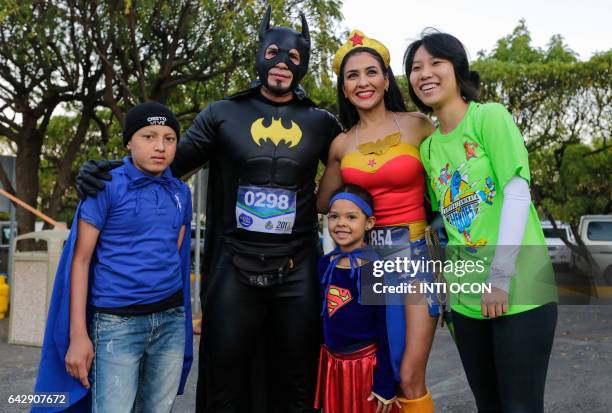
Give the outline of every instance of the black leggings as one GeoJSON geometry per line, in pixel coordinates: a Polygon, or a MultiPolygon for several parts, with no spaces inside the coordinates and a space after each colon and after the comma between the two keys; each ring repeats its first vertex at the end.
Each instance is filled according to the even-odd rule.
{"type": "Polygon", "coordinates": [[[233,265],[229,253],[222,249],[212,272],[203,302],[203,315],[196,411],[208,413],[234,413],[269,412],[296,413],[313,412],[318,353],[322,339],[320,315],[320,290],[316,267],[319,254],[314,247],[312,253],[302,260],[286,277],[282,284],[263,288],[245,285],[239,281],[237,271],[233,265]],[[251,367],[264,367],[266,380],[262,383],[264,376],[251,367]],[[261,353],[265,362],[261,363],[261,353]]]}
{"type": "Polygon", "coordinates": [[[476,400],[479,413],[499,412],[508,413],[542,413],[544,406],[544,392],[548,366],[557,318],[557,305],[553,302],[535,309],[513,315],[484,320],[467,317],[453,311],[452,316],[455,329],[456,342],[469,384],[476,400]]]}

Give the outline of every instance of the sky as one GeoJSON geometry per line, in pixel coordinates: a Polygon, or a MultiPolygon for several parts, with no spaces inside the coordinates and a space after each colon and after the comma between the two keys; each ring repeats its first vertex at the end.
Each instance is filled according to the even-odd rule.
{"type": "Polygon", "coordinates": [[[401,0],[345,0],[342,9],[344,19],[339,29],[360,29],[368,36],[379,40],[389,48],[391,56],[391,66],[396,74],[401,72],[402,57],[407,45],[418,37],[424,28],[431,27],[454,35],[466,46],[471,60],[475,59],[479,50],[493,50],[497,40],[511,33],[521,18],[524,18],[532,37],[532,45],[544,48],[553,34],[561,34],[570,48],[576,52],[581,60],[588,60],[594,52],[612,49],[612,1],[608,0],[433,0],[426,1],[401,0]]]}

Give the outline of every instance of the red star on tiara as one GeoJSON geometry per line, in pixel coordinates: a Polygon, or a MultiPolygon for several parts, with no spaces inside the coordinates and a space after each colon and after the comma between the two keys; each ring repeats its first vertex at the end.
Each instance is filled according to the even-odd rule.
{"type": "Polygon", "coordinates": [[[360,34],[355,33],[349,40],[351,41],[353,46],[359,45],[363,45],[363,38],[365,37],[358,35],[360,34]]]}

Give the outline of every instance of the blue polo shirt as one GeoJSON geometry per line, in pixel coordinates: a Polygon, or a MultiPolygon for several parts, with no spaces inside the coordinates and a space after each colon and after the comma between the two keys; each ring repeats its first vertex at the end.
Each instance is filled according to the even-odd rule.
{"type": "MultiPolygon", "coordinates": [[[[130,157],[125,157],[123,165],[111,171],[112,179],[96,198],[88,197],[82,204],[79,218],[96,227],[100,232],[95,252],[90,302],[93,306],[110,308],[153,303],[165,299],[183,288],[180,272],[180,261],[178,245],[178,237],[181,226],[190,224],[192,211],[190,190],[187,185],[172,176],[168,167],[160,177],[152,177],[137,169],[133,164],[130,157]]],[[[190,228],[186,228],[183,242],[190,242],[190,228]]]]}

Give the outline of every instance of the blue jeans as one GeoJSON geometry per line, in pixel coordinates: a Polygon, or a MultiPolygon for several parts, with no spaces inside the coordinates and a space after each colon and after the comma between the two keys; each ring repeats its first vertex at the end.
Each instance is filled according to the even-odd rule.
{"type": "Polygon", "coordinates": [[[92,389],[92,413],[117,413],[139,411],[150,413],[171,412],[179,386],[184,357],[185,339],[185,312],[182,306],[164,311],[140,316],[119,316],[96,312],[92,321],[91,334],[95,355],[91,371],[92,389]]]}

